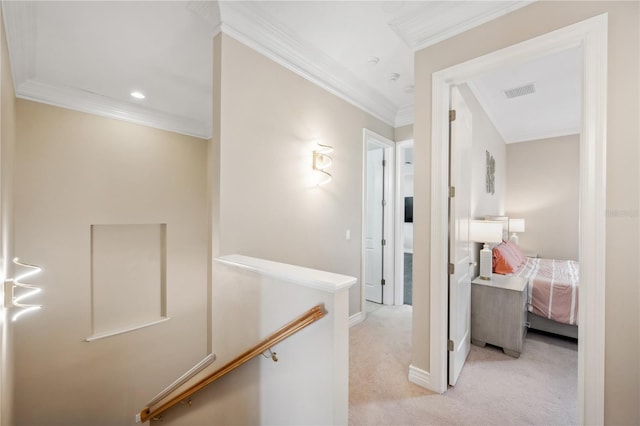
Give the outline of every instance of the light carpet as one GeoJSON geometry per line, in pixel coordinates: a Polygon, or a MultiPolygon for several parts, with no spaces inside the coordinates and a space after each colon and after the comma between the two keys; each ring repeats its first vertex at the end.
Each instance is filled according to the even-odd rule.
{"type": "Polygon", "coordinates": [[[349,424],[354,425],[568,425],[576,423],[577,377],[577,342],[533,332],[528,333],[521,357],[515,358],[505,355],[501,349],[489,346],[482,348],[472,345],[471,351],[457,384],[442,395],[435,394],[409,382],[407,377],[411,358],[411,306],[385,306],[368,304],[366,320],[350,329],[350,385],[349,424]]]}

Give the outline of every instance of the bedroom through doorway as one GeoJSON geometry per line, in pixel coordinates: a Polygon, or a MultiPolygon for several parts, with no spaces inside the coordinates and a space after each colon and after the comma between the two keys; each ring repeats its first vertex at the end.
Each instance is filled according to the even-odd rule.
{"type": "MultiPolygon", "coordinates": [[[[456,359],[469,355],[469,363],[477,364],[486,358],[498,363],[507,354],[523,365],[537,365],[530,357],[543,356],[545,352],[554,353],[563,369],[548,377],[548,383],[558,383],[544,391],[553,399],[566,399],[569,393],[568,411],[573,413],[570,419],[576,423],[577,380],[578,230],[580,137],[581,49],[575,48],[480,76],[456,87],[467,105],[473,121],[471,155],[460,157],[461,163],[454,170],[471,170],[470,218],[474,220],[499,220],[503,226],[502,243],[493,243],[493,274],[488,280],[478,279],[478,268],[473,275],[469,292],[470,316],[449,313],[449,337],[455,348],[464,348],[461,334],[452,335],[461,326],[451,322],[451,318],[467,319],[473,351],[459,354],[456,359]],[[549,111],[555,117],[562,116],[557,122],[538,120],[535,127],[526,120],[518,122],[510,114],[514,113],[522,117],[534,117],[537,110],[549,111]],[[524,81],[535,81],[538,89],[511,97],[505,96],[503,88],[522,87],[524,81]],[[553,84],[566,84],[564,93],[556,89],[553,84]],[[522,361],[518,358],[527,350],[531,352],[522,361]],[[566,284],[560,280],[561,275],[568,279],[566,284]],[[553,98],[561,95],[562,102],[553,98]],[[557,134],[561,128],[566,134],[557,134]]],[[[455,385],[459,374],[464,377],[464,367],[449,365],[449,384],[455,385]]],[[[481,244],[470,242],[471,264],[478,264],[481,244]]],[[[454,299],[451,291],[462,287],[457,278],[450,286],[450,304],[454,299]]],[[[459,150],[450,148],[451,162],[460,155],[459,150]]],[[[466,221],[453,214],[457,229],[466,221]]],[[[454,202],[462,194],[457,182],[454,202]]],[[[465,309],[457,292],[458,309],[465,309]]],[[[452,146],[457,145],[452,129],[452,146]]],[[[458,233],[451,231],[450,238],[458,233]]]]}
{"type": "MultiPolygon", "coordinates": [[[[473,77],[508,64],[514,65],[555,52],[583,46],[584,81],[580,108],[584,119],[580,132],[579,239],[581,290],[579,296],[579,307],[583,323],[579,329],[578,362],[577,423],[602,422],[604,402],[601,398],[604,359],[603,348],[604,331],[601,322],[604,315],[603,297],[604,289],[604,208],[604,165],[606,109],[602,101],[606,92],[606,16],[602,15],[564,28],[434,73],[432,79],[433,108],[432,113],[432,176],[442,175],[448,154],[446,149],[448,132],[444,125],[449,112],[442,107],[448,104],[450,86],[468,82],[473,77]],[[589,311],[589,317],[584,316],[585,311],[589,311]]],[[[430,368],[429,388],[441,393],[446,390],[446,337],[447,333],[446,308],[447,287],[432,285],[430,299],[431,316],[430,327],[430,368]]],[[[446,252],[447,239],[443,232],[447,219],[438,209],[446,207],[448,192],[438,185],[436,180],[431,183],[431,235],[432,245],[430,265],[431,283],[447,282],[447,264],[441,253],[446,252]]],[[[409,377],[418,384],[418,377],[409,377]]]]}

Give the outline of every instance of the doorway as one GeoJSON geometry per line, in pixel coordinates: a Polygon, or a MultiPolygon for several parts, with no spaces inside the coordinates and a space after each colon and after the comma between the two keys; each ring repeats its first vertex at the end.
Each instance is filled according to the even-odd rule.
{"type": "Polygon", "coordinates": [[[448,276],[447,259],[447,222],[448,187],[441,184],[443,177],[448,175],[448,109],[451,86],[463,83],[476,75],[507,65],[517,64],[551,53],[578,46],[583,46],[585,68],[582,103],[583,117],[580,144],[580,260],[581,291],[579,296],[580,318],[586,318],[585,312],[589,312],[589,318],[579,328],[578,363],[578,423],[602,423],[604,418],[604,326],[604,225],[606,117],[607,33],[607,16],[601,15],[536,38],[500,50],[461,64],[433,73],[432,141],[431,148],[432,164],[431,209],[430,304],[430,371],[427,380],[429,389],[442,393],[446,390],[447,362],[447,290],[446,285],[448,276]]]}
{"type": "Polygon", "coordinates": [[[367,300],[381,304],[394,304],[395,262],[395,208],[395,143],[367,129],[363,130],[363,210],[362,273],[363,281],[361,297],[361,312],[366,312],[365,304],[367,300]]]}
{"type": "Polygon", "coordinates": [[[395,229],[396,241],[396,272],[394,296],[395,305],[412,305],[413,287],[413,200],[414,193],[413,154],[413,139],[396,142],[396,192],[397,196],[395,229]]]}

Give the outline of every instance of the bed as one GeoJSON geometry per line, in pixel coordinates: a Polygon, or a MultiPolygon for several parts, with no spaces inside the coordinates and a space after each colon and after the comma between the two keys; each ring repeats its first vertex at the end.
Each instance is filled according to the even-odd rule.
{"type": "Polygon", "coordinates": [[[504,241],[493,248],[493,265],[494,273],[517,276],[527,279],[528,285],[528,320],[530,328],[578,339],[579,263],[576,261],[526,257],[517,245],[508,241],[504,241]]]}

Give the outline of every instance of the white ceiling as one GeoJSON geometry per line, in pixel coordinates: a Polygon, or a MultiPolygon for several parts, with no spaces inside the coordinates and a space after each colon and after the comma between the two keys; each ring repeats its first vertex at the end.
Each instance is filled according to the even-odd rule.
{"type": "MultiPolygon", "coordinates": [[[[17,96],[24,98],[130,121],[205,138],[211,136],[212,70],[212,37],[221,30],[393,126],[413,123],[413,53],[418,50],[529,4],[528,1],[225,1],[84,1],[58,2],[2,1],[2,5],[17,96]],[[146,99],[137,101],[129,96],[134,89],[145,93],[146,99]]],[[[516,117],[529,117],[529,127],[541,126],[546,120],[540,110],[536,113],[518,113],[513,102],[506,108],[510,115],[497,111],[489,113],[506,140],[512,139],[510,126],[496,124],[502,120],[516,126],[516,117]]],[[[473,82],[473,89],[486,107],[499,104],[494,93],[506,88],[508,74],[479,78],[473,82]]],[[[527,83],[537,81],[542,94],[543,81],[576,82],[570,75],[542,77],[536,73],[557,68],[543,65],[527,77],[527,83]]],[[[573,84],[564,97],[576,95],[573,84]]],[[[527,96],[516,100],[523,107],[527,96]]]]}
{"type": "Polygon", "coordinates": [[[581,125],[582,61],[582,49],[578,47],[573,49],[560,52],[529,62],[497,71],[490,74],[480,76],[467,83],[507,144],[579,133],[581,125]],[[505,90],[524,87],[532,84],[536,92],[521,96],[509,98],[505,95],[505,90]]]}

